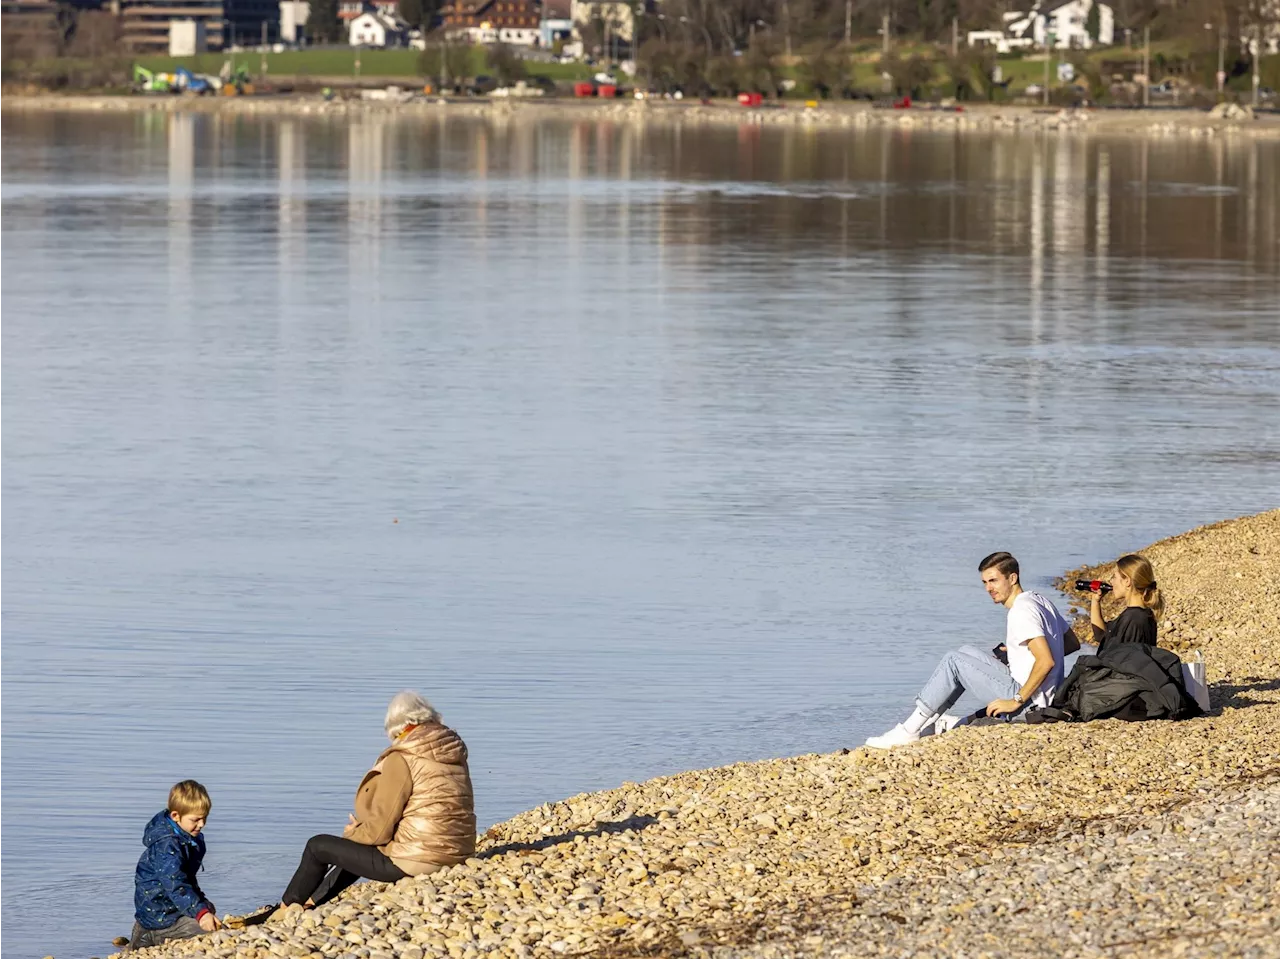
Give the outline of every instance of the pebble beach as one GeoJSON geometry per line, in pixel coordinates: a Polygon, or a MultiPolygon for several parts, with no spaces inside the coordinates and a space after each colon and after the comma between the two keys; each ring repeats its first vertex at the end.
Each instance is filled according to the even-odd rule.
{"type": "MultiPolygon", "coordinates": [[[[354,886],[335,901],[272,924],[229,930],[136,953],[146,959],[174,957],[356,959],[548,959],[559,956],[641,957],[940,956],[1280,956],[1280,509],[1196,529],[1140,550],[1153,562],[1167,605],[1159,636],[1162,647],[1205,654],[1213,711],[1200,719],[1166,722],[964,728],[884,753],[857,746],[844,751],[694,771],[543,805],[487,830],[473,859],[430,876],[354,886]]],[[[1063,581],[1100,575],[1098,567],[1069,571],[1063,581]]]]}

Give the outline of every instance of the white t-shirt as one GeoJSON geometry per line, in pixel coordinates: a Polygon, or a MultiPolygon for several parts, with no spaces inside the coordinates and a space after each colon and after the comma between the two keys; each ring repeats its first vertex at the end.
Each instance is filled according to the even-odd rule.
{"type": "Polygon", "coordinates": [[[1057,687],[1063,680],[1063,661],[1064,657],[1063,636],[1070,624],[1048,599],[1036,592],[1024,591],[1016,597],[1007,614],[1006,641],[1008,664],[1011,675],[1020,684],[1025,684],[1032,671],[1035,659],[1027,643],[1037,637],[1045,637],[1055,665],[1031,699],[1031,705],[1048,706],[1057,687]]]}

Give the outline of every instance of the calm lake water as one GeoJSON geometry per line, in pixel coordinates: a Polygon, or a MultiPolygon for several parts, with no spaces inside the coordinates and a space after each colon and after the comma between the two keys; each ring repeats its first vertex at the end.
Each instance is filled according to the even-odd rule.
{"type": "Polygon", "coordinates": [[[975,562],[994,549],[1014,550],[1034,584],[1204,522],[1276,506],[1280,446],[1280,145],[733,129],[640,129],[607,123],[262,119],[205,116],[6,116],[3,143],[3,954],[100,955],[131,923],[132,872],[143,826],[178,778],[197,777],[213,794],[205,888],[224,912],[277,898],[308,835],[341,827],[357,781],[383,745],[382,711],[397,688],[422,689],[470,744],[481,827],[548,800],[694,767],[852,746],[899,718],[938,654],[960,641],[996,642],[1004,622],[980,587],[975,562]]]}

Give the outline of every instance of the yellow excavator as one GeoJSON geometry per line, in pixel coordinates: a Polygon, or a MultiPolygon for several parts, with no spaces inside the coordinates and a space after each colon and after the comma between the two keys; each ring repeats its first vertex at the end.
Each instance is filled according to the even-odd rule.
{"type": "Polygon", "coordinates": [[[233,70],[229,60],[224,63],[220,76],[222,80],[221,93],[225,96],[240,96],[253,95],[255,91],[248,68],[244,64],[233,70]]]}

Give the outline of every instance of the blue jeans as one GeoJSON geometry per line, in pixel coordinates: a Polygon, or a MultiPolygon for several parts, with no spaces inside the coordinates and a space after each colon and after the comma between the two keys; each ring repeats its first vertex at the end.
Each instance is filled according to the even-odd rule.
{"type": "Polygon", "coordinates": [[[925,714],[943,713],[952,708],[966,691],[986,703],[999,699],[1011,699],[1022,687],[1011,675],[1008,668],[989,651],[971,645],[967,645],[944,655],[916,700],[925,714]]]}

